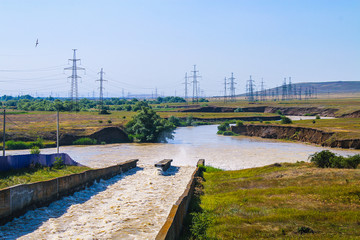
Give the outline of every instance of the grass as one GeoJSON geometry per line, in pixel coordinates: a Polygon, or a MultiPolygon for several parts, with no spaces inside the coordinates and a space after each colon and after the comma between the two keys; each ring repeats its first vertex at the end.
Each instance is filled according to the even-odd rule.
{"type": "Polygon", "coordinates": [[[76,173],[79,173],[91,169],[88,167],[70,166],[66,166],[62,169],[50,169],[49,167],[31,168],[27,168],[7,171],[5,172],[0,172],[0,189],[20,184],[24,184],[41,181],[44,181],[63,176],[76,173]]]}
{"type": "Polygon", "coordinates": [[[196,222],[197,226],[206,226],[206,238],[211,239],[350,239],[357,239],[360,228],[360,173],[359,169],[319,169],[308,163],[299,163],[293,164],[286,163],[279,165],[270,165],[264,167],[233,171],[204,172],[204,195],[200,198],[203,217],[197,218],[206,223],[196,222]],[[210,219],[210,223],[205,222],[210,219]]]}

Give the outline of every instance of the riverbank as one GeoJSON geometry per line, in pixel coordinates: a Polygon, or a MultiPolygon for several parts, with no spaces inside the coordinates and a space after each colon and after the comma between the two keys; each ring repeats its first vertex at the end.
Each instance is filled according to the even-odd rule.
{"type": "Polygon", "coordinates": [[[356,239],[360,230],[359,220],[360,216],[360,200],[359,196],[360,188],[359,184],[360,174],[359,169],[327,169],[315,168],[312,164],[299,162],[291,164],[287,163],[269,165],[264,167],[234,171],[204,172],[203,191],[204,195],[200,195],[200,212],[194,215],[195,225],[191,226],[195,235],[215,239],[294,239],[304,238],[309,239],[356,239]]]}
{"type": "Polygon", "coordinates": [[[245,124],[241,126],[232,126],[231,129],[234,133],[249,136],[253,136],[265,138],[294,140],[296,141],[307,142],[323,146],[335,148],[345,148],[360,149],[360,125],[360,118],[354,118],[350,119],[325,119],[307,120],[295,121],[291,124],[280,124],[280,122],[272,122],[268,124],[245,124]]]}

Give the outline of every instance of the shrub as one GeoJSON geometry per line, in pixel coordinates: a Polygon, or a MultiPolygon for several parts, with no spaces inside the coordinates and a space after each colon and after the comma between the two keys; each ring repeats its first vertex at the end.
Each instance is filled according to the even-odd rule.
{"type": "Polygon", "coordinates": [[[282,110],[277,110],[275,113],[279,115],[283,115],[284,114],[280,111],[282,110]]]}
{"type": "Polygon", "coordinates": [[[43,148],[44,146],[44,140],[42,138],[38,137],[36,141],[30,144],[32,146],[30,147],[34,147],[43,148]]]}
{"type": "Polygon", "coordinates": [[[82,138],[78,139],[73,142],[73,145],[95,145],[97,143],[96,139],[92,139],[87,137],[82,138]]]}
{"type": "Polygon", "coordinates": [[[320,116],[318,115],[316,115],[316,119],[320,119],[320,116]]]}
{"type": "Polygon", "coordinates": [[[282,116],[281,119],[281,123],[284,124],[291,124],[292,122],[293,121],[289,118],[285,116],[282,116]]]}
{"type": "Polygon", "coordinates": [[[316,163],[314,164],[318,167],[325,168],[351,168],[356,169],[360,163],[360,154],[359,154],[352,156],[345,157],[341,156],[338,156],[328,150],[324,150],[322,151],[309,156],[311,162],[316,163]]]}
{"type": "Polygon", "coordinates": [[[244,124],[244,122],[240,120],[238,120],[237,122],[236,120],[236,125],[237,127],[245,125],[244,124]]]}
{"type": "Polygon", "coordinates": [[[267,121],[265,121],[265,124],[271,124],[271,122],[267,121]]]}
{"type": "Polygon", "coordinates": [[[172,115],[169,119],[170,122],[174,124],[174,125],[178,127],[179,126],[181,125],[180,120],[178,117],[173,116],[172,115]]]}
{"type": "Polygon", "coordinates": [[[11,150],[24,149],[28,149],[30,146],[30,144],[22,141],[18,141],[10,140],[8,141],[6,141],[5,146],[6,149],[11,150]]]}
{"type": "Polygon", "coordinates": [[[101,145],[105,145],[106,143],[107,142],[103,141],[102,140],[101,145]]]}
{"type": "Polygon", "coordinates": [[[52,168],[57,169],[61,169],[65,167],[65,165],[61,157],[55,157],[56,160],[53,164],[52,168]]]}
{"type": "Polygon", "coordinates": [[[187,117],[186,120],[186,126],[191,126],[193,122],[193,116],[191,115],[187,117]]]}
{"type": "Polygon", "coordinates": [[[109,123],[110,125],[112,122],[110,119],[106,121],[109,123]]]}
{"type": "Polygon", "coordinates": [[[40,154],[40,150],[39,147],[35,146],[30,149],[30,154],[40,154]]]}
{"type": "Polygon", "coordinates": [[[331,161],[330,159],[334,158],[336,155],[328,150],[322,150],[324,151],[313,153],[315,154],[310,155],[310,161],[314,163],[317,167],[326,168],[330,167],[331,166],[330,161],[331,161]]]}
{"type": "Polygon", "coordinates": [[[231,136],[235,135],[235,133],[231,131],[224,131],[223,134],[225,136],[231,136]]]}
{"type": "Polygon", "coordinates": [[[130,134],[132,134],[134,138],[140,142],[149,142],[166,141],[166,138],[173,138],[172,132],[175,127],[172,123],[165,119],[162,119],[155,111],[151,109],[146,107],[142,107],[141,111],[139,111],[137,115],[135,115],[131,121],[126,125],[126,131],[130,134]]]}
{"type": "Polygon", "coordinates": [[[218,126],[218,130],[221,131],[227,131],[229,128],[229,123],[227,122],[225,122],[223,123],[218,126]]]}
{"type": "Polygon", "coordinates": [[[98,120],[99,123],[103,123],[103,121],[102,120],[98,120]]]}
{"type": "Polygon", "coordinates": [[[233,111],[236,112],[243,112],[243,109],[241,108],[237,108],[233,111]]]}
{"type": "Polygon", "coordinates": [[[207,212],[194,212],[196,213],[191,213],[192,217],[192,224],[190,230],[195,239],[207,239],[206,232],[207,229],[210,224],[211,224],[212,220],[212,219],[209,213],[207,212]]]}

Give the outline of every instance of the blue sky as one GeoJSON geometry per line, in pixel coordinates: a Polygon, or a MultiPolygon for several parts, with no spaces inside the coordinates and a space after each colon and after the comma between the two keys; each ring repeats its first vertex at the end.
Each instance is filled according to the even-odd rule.
{"type": "Polygon", "coordinates": [[[0,26],[2,39],[0,47],[0,94],[29,94],[67,96],[70,89],[70,84],[66,77],[71,73],[63,71],[72,55],[72,48],[78,48],[77,55],[86,71],[79,83],[79,96],[92,96],[93,91],[98,95],[97,73],[102,67],[106,73],[105,96],[122,96],[122,88],[126,93],[153,93],[157,87],[160,94],[184,96],[184,76],[196,64],[201,76],[200,86],[206,95],[221,95],[223,90],[223,79],[230,76],[233,71],[236,78],[236,93],[244,93],[247,80],[251,74],[258,86],[263,77],[266,87],[274,87],[282,84],[284,77],[292,76],[292,82],[335,81],[360,81],[360,1],[320,0],[313,1],[301,0],[239,0],[235,1],[195,0],[144,0],[64,1],[28,0],[0,0],[0,26]],[[35,42],[38,37],[39,45],[35,49],[35,42]]]}

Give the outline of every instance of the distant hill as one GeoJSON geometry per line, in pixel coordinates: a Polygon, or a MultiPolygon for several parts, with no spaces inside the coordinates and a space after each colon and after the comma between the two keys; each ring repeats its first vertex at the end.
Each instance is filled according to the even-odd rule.
{"type": "MultiPolygon", "coordinates": [[[[351,93],[360,93],[360,81],[337,81],[333,82],[317,82],[297,83],[293,83],[291,87],[297,89],[298,92],[301,87],[301,89],[303,95],[305,91],[307,89],[316,89],[317,94],[325,94],[330,93],[334,94],[351,93]]],[[[272,88],[270,89],[266,89],[267,93],[269,90],[270,92],[275,91],[276,91],[276,88],[272,88]]],[[[282,93],[282,86],[279,86],[278,89],[279,93],[282,93]]],[[[241,94],[237,96],[245,96],[245,94],[241,94]]]]}

